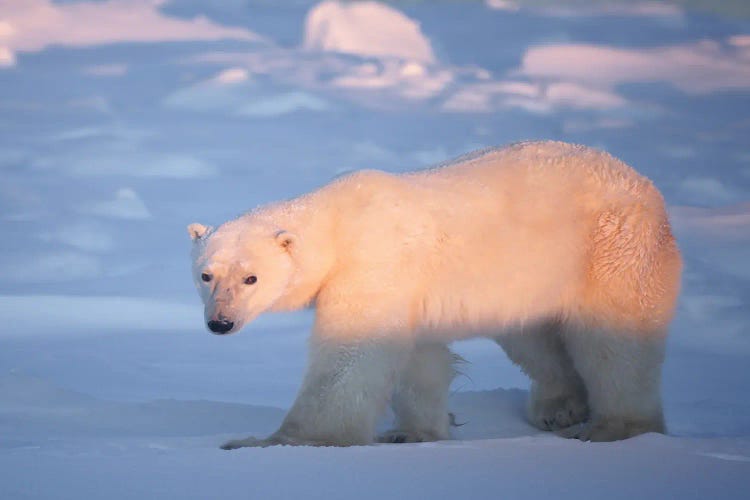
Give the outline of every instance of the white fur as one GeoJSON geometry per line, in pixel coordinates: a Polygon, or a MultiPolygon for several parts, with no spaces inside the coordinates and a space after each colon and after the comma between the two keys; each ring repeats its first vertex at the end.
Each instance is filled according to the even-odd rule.
{"type": "Polygon", "coordinates": [[[445,342],[476,336],[494,337],[533,380],[529,416],[534,425],[584,439],[614,440],[649,431],[663,431],[659,387],[664,340],[678,292],[681,263],[659,192],[649,181],[615,158],[590,148],[554,142],[520,144],[470,155],[435,169],[401,175],[372,171],[357,172],[294,200],[264,206],[214,229],[192,224],[189,231],[194,241],[194,279],[206,306],[206,319],[231,319],[235,331],[264,311],[294,310],[313,303],[317,310],[308,371],[297,399],[279,431],[268,439],[231,441],[226,447],[296,444],[352,445],[372,442],[376,419],[390,399],[397,414],[397,428],[383,438],[390,441],[440,439],[448,437],[447,389],[453,372],[445,342]],[[242,283],[249,274],[259,277],[253,286],[242,283]],[[200,273],[211,273],[212,282],[202,282],[200,273]]]}
{"type": "Polygon", "coordinates": [[[542,430],[559,430],[582,422],[589,417],[586,388],[574,366],[560,334],[560,321],[551,321],[525,328],[519,332],[507,332],[496,339],[514,363],[518,364],[532,380],[528,408],[528,416],[531,423],[542,430]]]}
{"type": "Polygon", "coordinates": [[[433,343],[423,343],[415,347],[407,364],[397,378],[391,402],[396,418],[396,427],[378,438],[382,442],[417,442],[449,439],[450,416],[447,410],[447,402],[450,384],[455,375],[454,363],[456,359],[445,344],[433,343]]]}

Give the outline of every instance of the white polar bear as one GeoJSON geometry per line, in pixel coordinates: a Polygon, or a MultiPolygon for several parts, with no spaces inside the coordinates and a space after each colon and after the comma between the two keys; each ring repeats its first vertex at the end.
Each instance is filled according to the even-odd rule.
{"type": "Polygon", "coordinates": [[[214,230],[196,223],[188,227],[194,242],[194,277],[205,306],[208,328],[218,334],[233,333],[262,312],[292,310],[314,304],[316,311],[308,371],[295,402],[278,431],[266,439],[251,438],[227,442],[223,448],[280,444],[305,445],[356,445],[372,443],[377,419],[390,401],[397,418],[397,427],[380,439],[392,442],[439,440],[449,438],[448,389],[454,374],[449,342],[476,336],[494,338],[532,379],[528,418],[537,427],[584,440],[609,441],[664,429],[660,397],[660,375],[667,331],[679,290],[681,258],[670,229],[662,197],[651,182],[611,155],[585,147],[556,142],[530,142],[474,153],[437,168],[399,175],[370,170],[354,173],[299,198],[258,208],[214,230]]]}

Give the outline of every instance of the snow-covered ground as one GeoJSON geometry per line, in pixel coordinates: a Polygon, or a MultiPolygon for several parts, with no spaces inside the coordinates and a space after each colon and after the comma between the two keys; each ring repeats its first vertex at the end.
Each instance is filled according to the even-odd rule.
{"type": "Polygon", "coordinates": [[[102,1],[0,0],[0,276],[0,498],[379,498],[747,498],[750,487],[750,17],[730,17],[659,2],[571,2],[517,1],[351,3],[249,0],[110,0],[102,1]],[[646,435],[623,442],[595,444],[567,441],[532,429],[522,419],[527,380],[492,342],[477,340],[453,346],[468,361],[456,382],[451,406],[461,423],[452,442],[331,449],[277,447],[226,452],[216,448],[225,438],[271,433],[291,403],[303,372],[311,311],[262,318],[228,339],[209,335],[202,325],[202,309],[191,283],[186,225],[195,221],[216,224],[260,203],[301,194],[349,170],[368,167],[399,171],[435,163],[479,147],[537,138],[566,140],[605,148],[652,178],[665,194],[686,261],[684,291],[670,338],[663,388],[669,435],[646,435]]]}

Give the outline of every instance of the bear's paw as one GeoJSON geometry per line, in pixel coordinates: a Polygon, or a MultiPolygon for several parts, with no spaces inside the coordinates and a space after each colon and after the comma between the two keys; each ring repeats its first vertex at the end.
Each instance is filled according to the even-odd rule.
{"type": "Polygon", "coordinates": [[[542,430],[551,431],[556,431],[570,427],[585,421],[589,415],[589,408],[584,398],[577,395],[567,395],[548,399],[540,399],[533,402],[530,409],[530,418],[533,425],[542,430]]]}
{"type": "Polygon", "coordinates": [[[380,443],[400,444],[403,443],[416,443],[437,441],[441,439],[444,439],[432,432],[405,430],[394,429],[386,432],[379,436],[377,440],[380,443]]]}

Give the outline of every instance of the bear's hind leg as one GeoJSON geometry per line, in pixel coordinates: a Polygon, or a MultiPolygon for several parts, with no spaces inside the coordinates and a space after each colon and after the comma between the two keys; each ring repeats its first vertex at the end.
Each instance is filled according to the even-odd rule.
{"type": "Polygon", "coordinates": [[[427,343],[417,345],[405,367],[398,377],[391,404],[396,417],[395,428],[378,437],[380,442],[393,443],[435,441],[449,438],[450,417],[447,408],[447,403],[450,384],[455,375],[454,363],[456,358],[446,345],[435,343],[427,343]]]}
{"type": "Polygon", "coordinates": [[[664,336],[658,333],[651,336],[643,333],[618,332],[600,328],[572,328],[564,333],[564,338],[567,349],[586,386],[591,412],[591,420],[586,424],[561,431],[561,436],[594,441],[612,441],[624,439],[647,432],[665,432],[660,393],[661,366],[664,358],[664,336]]]}
{"type": "Polygon", "coordinates": [[[504,334],[495,339],[501,346],[512,361],[518,365],[532,379],[527,410],[529,422],[540,430],[554,431],[569,427],[586,420],[589,412],[584,384],[575,369],[562,341],[559,331],[559,321],[550,321],[543,324],[504,334]]]}

